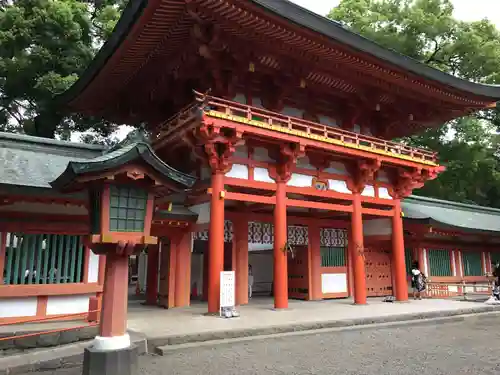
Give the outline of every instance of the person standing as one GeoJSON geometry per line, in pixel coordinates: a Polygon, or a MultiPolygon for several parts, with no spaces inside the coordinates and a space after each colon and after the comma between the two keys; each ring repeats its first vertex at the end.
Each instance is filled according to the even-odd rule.
{"type": "Polygon", "coordinates": [[[423,299],[421,298],[421,294],[426,288],[426,276],[420,271],[418,262],[414,262],[412,266],[412,281],[413,295],[414,299],[423,299]]]}
{"type": "Polygon", "coordinates": [[[253,274],[252,267],[253,266],[249,265],[248,270],[248,295],[250,300],[252,298],[253,288],[254,278],[253,274]]]}

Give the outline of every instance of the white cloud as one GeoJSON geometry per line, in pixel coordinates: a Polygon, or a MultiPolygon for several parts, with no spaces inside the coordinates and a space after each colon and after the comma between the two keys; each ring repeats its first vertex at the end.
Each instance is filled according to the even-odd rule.
{"type": "MultiPolygon", "coordinates": [[[[495,23],[500,30],[500,0],[452,0],[455,10],[454,14],[456,18],[466,21],[473,21],[487,18],[494,23],[495,23]]],[[[318,14],[325,16],[336,6],[340,3],[340,0],[290,0],[293,2],[318,14]]]]}

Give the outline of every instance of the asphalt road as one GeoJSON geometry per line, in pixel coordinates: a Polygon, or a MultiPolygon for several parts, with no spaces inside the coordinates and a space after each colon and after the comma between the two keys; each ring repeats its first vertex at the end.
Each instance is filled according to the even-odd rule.
{"type": "MultiPolygon", "coordinates": [[[[197,348],[186,351],[176,352],[163,357],[155,356],[144,356],[140,358],[140,375],[167,374],[171,375],[284,374],[352,375],[356,374],[371,375],[411,375],[419,374],[432,375],[479,374],[483,375],[500,374],[500,344],[499,317],[477,318],[463,322],[368,329],[273,338],[219,346],[197,348]]],[[[81,375],[81,368],[75,368],[39,373],[45,375],[81,375]]]]}

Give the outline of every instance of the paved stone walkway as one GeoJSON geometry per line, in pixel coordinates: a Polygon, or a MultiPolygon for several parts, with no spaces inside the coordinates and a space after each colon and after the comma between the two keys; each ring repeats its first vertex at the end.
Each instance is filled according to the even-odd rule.
{"type": "Polygon", "coordinates": [[[191,307],[167,310],[142,306],[138,303],[130,304],[128,325],[129,329],[143,334],[150,339],[161,337],[204,333],[209,332],[225,331],[237,329],[242,330],[297,324],[303,324],[328,321],[388,317],[451,311],[484,307],[484,303],[432,299],[412,301],[405,303],[390,303],[384,302],[380,299],[369,299],[369,303],[365,306],[353,305],[351,299],[318,301],[289,301],[289,310],[277,311],[272,310],[273,302],[272,298],[258,298],[251,301],[250,305],[239,307],[240,318],[226,319],[206,315],[206,304],[194,303],[191,307]]]}
{"type": "MultiPolygon", "coordinates": [[[[140,358],[140,375],[217,375],[222,374],[233,375],[268,375],[277,374],[304,375],[308,374],[323,375],[411,375],[419,374],[432,375],[491,375],[500,373],[498,350],[499,332],[497,328],[498,316],[487,317],[469,318],[462,322],[433,325],[412,325],[395,328],[364,329],[329,333],[319,333],[296,336],[271,338],[211,347],[193,348],[188,350],[176,352],[164,357],[146,356],[140,358]]],[[[80,367],[40,373],[40,375],[81,375],[80,367]]]]}

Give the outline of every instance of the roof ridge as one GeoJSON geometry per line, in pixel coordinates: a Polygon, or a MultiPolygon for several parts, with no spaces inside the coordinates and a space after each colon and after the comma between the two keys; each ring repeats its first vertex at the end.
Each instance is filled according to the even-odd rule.
{"type": "Polygon", "coordinates": [[[478,211],[486,211],[498,214],[500,215],[500,209],[486,206],[469,204],[446,200],[428,197],[419,196],[415,195],[411,195],[403,201],[411,201],[411,200],[428,202],[429,203],[437,203],[444,204],[450,206],[466,208],[478,211]]]}
{"type": "Polygon", "coordinates": [[[100,145],[82,143],[60,140],[47,138],[15,133],[0,132],[0,140],[7,140],[20,143],[22,142],[43,145],[53,146],[67,148],[87,150],[94,151],[105,151],[108,147],[100,145]]]}

